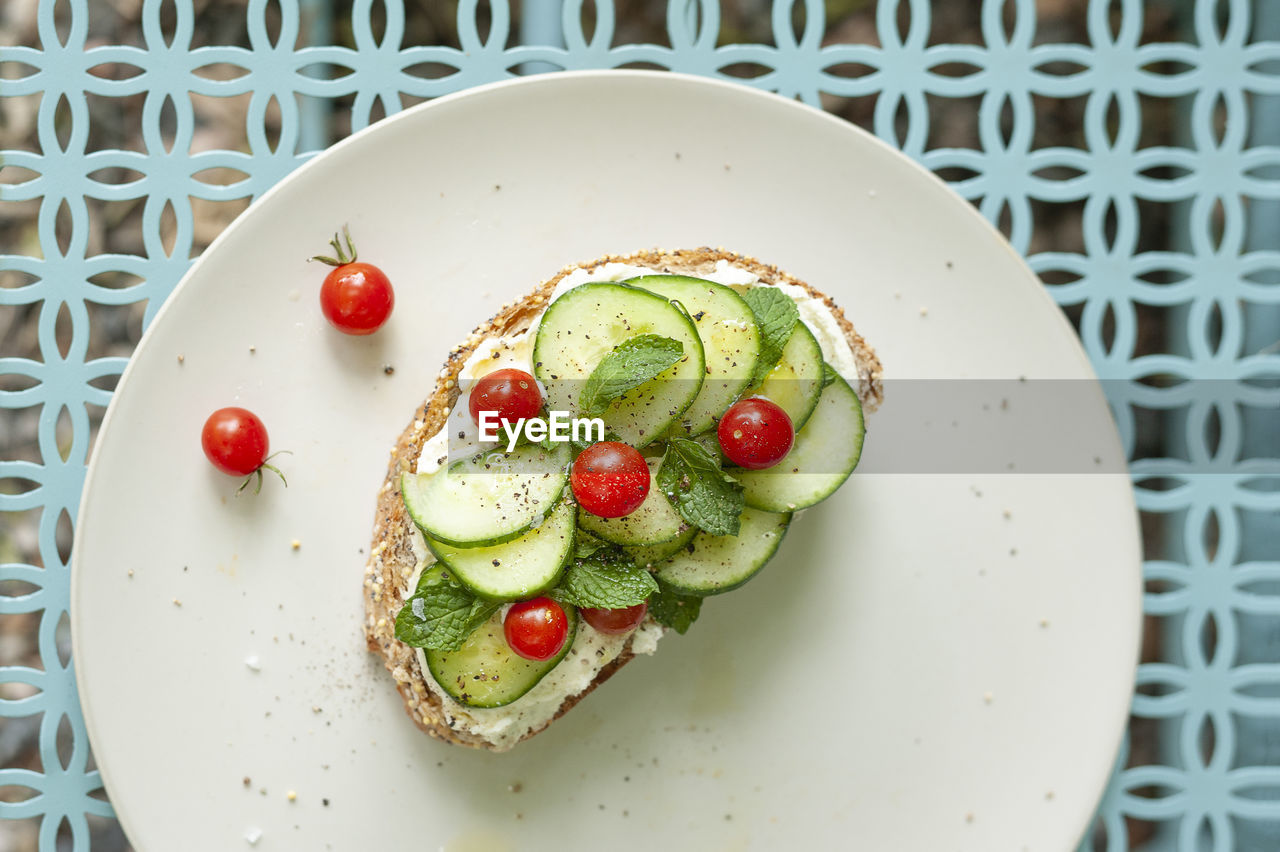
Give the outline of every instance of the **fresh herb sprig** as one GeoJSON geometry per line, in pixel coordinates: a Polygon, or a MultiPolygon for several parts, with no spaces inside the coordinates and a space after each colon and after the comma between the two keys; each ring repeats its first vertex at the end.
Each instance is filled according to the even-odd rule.
{"type": "Polygon", "coordinates": [[[759,385],[780,360],[783,350],[790,338],[799,320],[799,312],[795,302],[783,292],[774,287],[763,286],[750,288],[742,296],[754,314],[761,333],[761,351],[751,383],[752,387],[759,385]]]}
{"type": "Polygon", "coordinates": [[[740,517],[744,508],[743,488],[734,478],[723,472],[718,459],[697,441],[681,438],[671,438],[668,444],[656,477],[657,485],[672,502],[680,516],[688,523],[698,527],[712,535],[737,535],[740,527],[740,517]]]}
{"type": "Polygon", "coordinates": [[[684,358],[684,346],[680,341],[654,334],[641,334],[623,341],[602,359],[585,382],[579,400],[579,409],[588,416],[601,416],[612,401],[655,378],[684,358]]]}
{"type": "Polygon", "coordinates": [[[395,637],[407,645],[432,650],[459,650],[473,631],[498,611],[500,604],[479,599],[443,570],[432,568],[424,572],[413,594],[406,601],[396,618],[395,637]]]}
{"type": "Polygon", "coordinates": [[[552,596],[561,602],[580,607],[605,608],[611,609],[631,607],[643,603],[659,589],[657,583],[647,570],[637,565],[626,553],[616,546],[592,541],[578,546],[575,557],[552,596]]]}
{"type": "Polygon", "coordinates": [[[657,623],[675,629],[679,634],[684,634],[698,617],[703,598],[695,596],[678,594],[664,587],[660,587],[659,591],[650,597],[648,612],[657,623]]]}

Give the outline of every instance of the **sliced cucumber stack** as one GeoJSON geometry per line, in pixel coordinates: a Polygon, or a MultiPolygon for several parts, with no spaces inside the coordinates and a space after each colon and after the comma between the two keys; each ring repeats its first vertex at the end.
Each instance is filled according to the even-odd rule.
{"type": "Polygon", "coordinates": [[[669,433],[684,437],[700,434],[713,426],[719,416],[738,396],[750,382],[762,346],[760,332],[751,308],[735,291],[726,286],[701,279],[674,275],[651,275],[630,279],[626,283],[654,292],[683,305],[694,321],[704,348],[706,375],[697,397],[670,428],[669,433]]]}
{"type": "Polygon", "coordinates": [[[816,406],[823,389],[824,365],[822,353],[816,338],[803,322],[797,322],[791,335],[783,349],[779,362],[750,395],[768,398],[783,409],[791,420],[793,429],[800,430],[808,419],[816,406]]]}
{"type": "Polygon", "coordinates": [[[641,546],[654,545],[672,540],[679,536],[688,526],[656,483],[656,472],[660,459],[650,459],[649,464],[650,487],[644,501],[636,510],[625,516],[614,518],[604,518],[583,510],[578,512],[578,526],[606,542],[629,546],[641,546]]]}
{"type": "Polygon", "coordinates": [[[578,615],[575,607],[564,605],[564,610],[568,620],[568,634],[559,655],[545,661],[532,661],[518,656],[507,643],[504,633],[503,610],[499,610],[471,634],[461,648],[455,651],[425,650],[427,668],[435,681],[453,698],[470,707],[491,708],[509,704],[528,692],[563,659],[572,646],[578,626],[578,615]]]}
{"type": "Polygon", "coordinates": [[[739,534],[735,536],[711,536],[704,532],[698,533],[687,547],[656,568],[656,577],[661,583],[678,593],[705,596],[723,593],[741,586],[759,572],[775,553],[791,520],[790,513],[776,513],[746,508],[742,514],[739,534]]]}
{"type": "MultiPolygon", "coordinates": [[[[737,536],[715,536],[685,521],[655,480],[660,460],[648,459],[650,489],[642,505],[622,518],[603,518],[582,510],[565,492],[572,449],[568,443],[522,446],[510,453],[494,450],[464,459],[432,474],[406,474],[400,479],[405,505],[439,562],[427,571],[453,576],[470,594],[454,585],[420,590],[423,605],[408,612],[426,623],[425,631],[404,636],[423,645],[454,645],[463,633],[441,619],[468,612],[467,627],[497,608],[456,650],[423,650],[429,675],[454,699],[472,708],[505,707],[530,691],[569,654],[579,628],[579,610],[563,604],[569,632],[557,656],[539,663],[517,655],[504,636],[505,607],[492,602],[527,601],[543,593],[586,606],[607,607],[642,598],[652,587],[648,577],[619,557],[616,544],[671,593],[700,597],[724,593],[747,583],[775,556],[795,511],[821,502],[844,482],[858,463],[865,431],[860,400],[843,377],[827,383],[821,349],[812,331],[797,320],[774,368],[752,389],[768,331],[778,343],[795,311],[771,294],[758,322],[749,303],[728,286],[685,276],[650,274],[619,283],[585,283],[562,294],[541,316],[533,344],[533,365],[548,410],[602,416],[609,436],[638,448],[663,440],[682,488],[697,496],[695,520],[723,532],[741,504],[722,476],[727,471],[742,484],[744,502],[737,536]],[[733,402],[748,393],[770,399],[787,413],[796,431],[791,450],[779,464],[761,471],[726,469],[715,426],[733,402]],[[619,597],[614,589],[592,590],[589,578],[606,570],[617,572],[614,583],[645,583],[633,597],[619,597]],[[443,615],[422,616],[432,594],[460,601],[434,604],[443,615]],[[675,438],[691,438],[712,452],[709,459],[675,438]],[[604,552],[591,556],[581,546],[599,542],[604,552]],[[641,340],[621,345],[644,334],[678,341],[641,340]],[[554,592],[569,565],[573,576],[554,592]],[[592,400],[582,396],[590,377],[592,400]]],[[[592,505],[590,487],[578,482],[586,505],[592,505]]],[[[644,478],[634,457],[627,474],[644,478]]],[[[683,632],[689,618],[674,623],[683,632]]]]}
{"type": "Polygon", "coordinates": [[[551,451],[535,444],[518,447],[510,453],[494,450],[457,461],[448,467],[430,474],[405,473],[401,479],[402,494],[409,515],[427,537],[447,544],[464,547],[500,544],[515,539],[542,522],[559,500],[567,480],[566,469],[570,452],[568,444],[556,444],[551,451]]]}
{"type": "Polygon", "coordinates": [[[762,510],[776,512],[793,511],[815,505],[834,493],[847,479],[859,461],[865,432],[862,408],[858,397],[843,378],[838,377],[822,391],[817,407],[803,428],[796,433],[794,444],[785,458],[772,468],[755,471],[732,471],[743,487],[746,505],[762,510]]]}
{"type": "Polygon", "coordinates": [[[703,346],[693,320],[686,312],[661,295],[635,287],[611,283],[587,283],[566,292],[552,303],[541,319],[534,347],[534,373],[547,390],[546,401],[548,409],[579,413],[578,398],[583,386],[601,360],[622,342],[642,334],[654,334],[680,341],[684,356],[674,366],[611,403],[603,417],[607,429],[638,449],[658,438],[694,402],[704,381],[705,365],[703,346]]]}
{"type": "Polygon", "coordinates": [[[427,546],[442,564],[448,567],[453,576],[477,595],[490,600],[509,601],[534,597],[555,585],[573,552],[576,516],[576,507],[571,501],[563,499],[544,522],[512,541],[496,545],[463,548],[424,535],[427,546]]]}

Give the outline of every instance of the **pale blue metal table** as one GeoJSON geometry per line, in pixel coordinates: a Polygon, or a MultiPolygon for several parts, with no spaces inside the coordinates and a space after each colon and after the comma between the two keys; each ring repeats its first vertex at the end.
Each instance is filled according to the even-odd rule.
{"type": "Polygon", "coordinates": [[[1131,462],[1147,533],[1148,661],[1140,668],[1130,736],[1084,849],[1280,850],[1280,423],[1274,390],[1280,364],[1280,6],[1275,0],[964,0],[932,4],[927,0],[740,0],[733,9],[756,9],[767,37],[754,44],[721,30],[723,8],[714,0],[669,0],[665,44],[621,44],[626,20],[609,0],[526,0],[518,23],[507,0],[458,2],[455,46],[405,44],[406,10],[400,0],[357,0],[339,16],[320,0],[248,0],[241,46],[203,45],[192,0],[144,0],[136,46],[87,44],[90,19],[110,5],[86,0],[38,0],[38,43],[0,48],[0,101],[39,95],[34,150],[4,150],[0,208],[38,200],[38,245],[7,245],[0,261],[0,307],[38,306],[40,359],[0,356],[0,416],[37,408],[39,460],[0,459],[0,506],[5,518],[39,516],[38,557],[0,565],[0,617],[37,612],[41,667],[0,662],[0,718],[39,721],[41,768],[0,768],[0,817],[39,820],[39,849],[91,848],[90,816],[111,817],[90,759],[70,662],[58,651],[70,580],[57,529],[75,516],[92,426],[126,358],[90,356],[91,306],[145,303],[148,321],[188,266],[194,235],[192,200],[224,201],[257,196],[331,140],[335,119],[349,113],[351,130],[402,106],[402,96],[431,97],[519,73],[639,64],[731,78],[840,111],[874,96],[864,115],[874,131],[947,178],[1007,233],[1079,326],[1085,347],[1109,391],[1131,462]],[[142,150],[87,150],[92,99],[143,98],[142,150]],[[208,99],[248,97],[245,141],[237,150],[190,151],[202,117],[191,92],[208,99]],[[142,254],[99,254],[89,246],[89,219],[104,201],[140,203],[142,254]],[[952,145],[936,116],[947,102],[971,104],[976,145],[952,145]],[[949,20],[970,19],[974,43],[945,43],[932,30],[945,9],[949,20]],[[1079,136],[1054,132],[1057,109],[1081,111],[1079,136]],[[238,170],[243,179],[208,183],[200,174],[214,167],[238,170]],[[1049,220],[1079,229],[1075,238],[1043,233],[1049,220]],[[60,311],[72,329],[65,354],[57,343],[60,311]],[[279,141],[267,138],[268,112],[279,109],[279,141]],[[1147,130],[1158,117],[1174,128],[1153,142],[1147,130]],[[369,25],[375,6],[386,9],[382,31],[369,25]],[[1164,22],[1162,41],[1146,34],[1152,20],[1164,22]],[[137,73],[102,75],[105,62],[137,73]],[[584,5],[595,30],[583,32],[584,5]]]}

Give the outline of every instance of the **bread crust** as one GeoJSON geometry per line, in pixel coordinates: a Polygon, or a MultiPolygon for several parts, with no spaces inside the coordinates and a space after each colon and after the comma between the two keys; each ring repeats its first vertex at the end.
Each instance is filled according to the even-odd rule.
{"type": "MultiPolygon", "coordinates": [[[[467,731],[450,728],[440,698],[426,686],[416,651],[394,638],[395,618],[406,596],[406,585],[418,562],[413,545],[414,528],[400,496],[400,474],[415,469],[423,443],[443,427],[459,395],[457,378],[468,357],[484,339],[524,330],[540,314],[559,281],[577,268],[591,269],[613,261],[698,277],[708,275],[720,259],[756,274],[763,283],[797,285],[829,308],[852,348],[859,370],[857,393],[865,406],[873,411],[882,400],[881,365],[874,351],[830,297],[773,266],[723,249],[701,248],[675,251],[647,250],[624,256],[605,256],[585,264],[565,267],[518,302],[506,305],[450,352],[431,395],[421,404],[393,447],[386,477],[378,495],[370,554],[364,575],[365,631],[369,649],[383,658],[413,722],[428,735],[450,743],[498,751],[494,744],[467,731]]],[[[587,689],[565,700],[551,721],[525,734],[517,743],[543,730],[634,658],[629,640],[617,659],[602,668],[587,689]]]]}

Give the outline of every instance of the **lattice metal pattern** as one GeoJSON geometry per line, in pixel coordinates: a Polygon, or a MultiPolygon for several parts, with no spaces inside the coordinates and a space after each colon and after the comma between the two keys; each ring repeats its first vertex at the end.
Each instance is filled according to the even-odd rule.
{"type": "Polygon", "coordinates": [[[1166,15],[1174,0],[972,0],[979,44],[935,44],[932,21],[945,4],[920,1],[741,0],[770,16],[768,40],[726,44],[717,0],[670,0],[666,12],[666,44],[614,44],[624,23],[611,1],[562,0],[560,21],[565,47],[517,46],[508,0],[458,2],[455,46],[405,44],[407,13],[400,0],[355,0],[350,15],[332,23],[347,45],[330,47],[321,2],[248,0],[243,46],[196,46],[194,0],[143,0],[138,46],[87,44],[91,0],[41,0],[36,45],[3,49],[0,96],[39,95],[35,151],[5,150],[0,202],[36,206],[39,245],[0,255],[0,305],[37,314],[40,359],[0,358],[0,415],[38,407],[38,460],[0,460],[0,511],[39,517],[38,555],[0,566],[0,617],[37,613],[41,667],[5,666],[0,672],[0,717],[39,719],[42,769],[0,768],[0,788],[30,791],[0,805],[0,816],[40,818],[40,849],[53,851],[60,826],[78,850],[90,847],[87,815],[110,815],[90,760],[71,668],[57,641],[69,604],[65,530],[76,511],[92,430],[126,358],[90,356],[94,306],[143,304],[148,321],[210,236],[196,233],[193,204],[242,201],[260,194],[329,140],[331,127],[357,129],[407,103],[513,75],[523,67],[600,68],[639,63],[746,82],[837,111],[874,97],[864,117],[875,132],[940,173],[1006,231],[1079,326],[1086,349],[1108,386],[1134,469],[1139,503],[1150,528],[1147,609],[1152,638],[1134,706],[1133,754],[1127,745],[1086,847],[1119,850],[1149,839],[1168,849],[1280,848],[1280,753],[1266,743],[1279,729],[1280,648],[1264,639],[1280,609],[1276,482],[1274,396],[1250,380],[1280,372],[1274,339],[1280,295],[1280,217],[1270,233],[1256,226],[1280,191],[1280,138],[1259,139],[1259,109],[1280,109],[1279,43],[1259,40],[1250,0],[1187,2],[1183,39],[1146,44],[1143,24],[1154,11],[1166,15]],[[92,98],[142,99],[141,150],[87,150],[92,98]],[[141,206],[142,254],[110,253],[90,244],[90,218],[112,201],[141,206]],[[201,150],[197,101],[247,97],[244,143],[237,149],[201,150]],[[937,147],[931,119],[940,100],[975,101],[973,147],[937,147]],[[1045,115],[1081,103],[1083,135],[1072,147],[1041,133],[1045,115]],[[1036,19],[1048,7],[1078,16],[1079,43],[1047,40],[1036,19]],[[1037,230],[1065,210],[1078,217],[1079,245],[1069,251],[1037,230]],[[1177,117],[1181,129],[1152,145],[1146,131],[1155,113],[1177,117]],[[1147,250],[1152,215],[1165,232],[1162,250],[1147,250]],[[1165,338],[1143,342],[1142,329],[1162,317],[1165,338]],[[60,313],[70,328],[66,350],[59,346],[60,313]],[[59,725],[71,731],[59,757],[59,725]]]}

